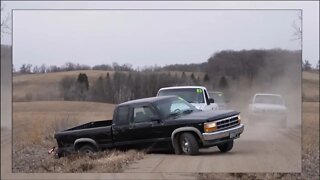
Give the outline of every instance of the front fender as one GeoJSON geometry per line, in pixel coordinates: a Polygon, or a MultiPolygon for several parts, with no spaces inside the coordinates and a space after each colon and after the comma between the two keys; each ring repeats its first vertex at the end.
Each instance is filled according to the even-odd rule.
{"type": "Polygon", "coordinates": [[[208,105],[203,108],[203,111],[217,110],[218,110],[218,105],[216,103],[212,103],[208,105]]]}
{"type": "Polygon", "coordinates": [[[183,132],[193,132],[197,134],[198,138],[202,141],[203,141],[203,137],[202,134],[197,128],[193,127],[181,127],[176,129],[172,132],[171,136],[172,144],[175,150],[176,155],[177,154],[180,154],[179,145],[177,140],[176,137],[177,134],[183,132]]]}

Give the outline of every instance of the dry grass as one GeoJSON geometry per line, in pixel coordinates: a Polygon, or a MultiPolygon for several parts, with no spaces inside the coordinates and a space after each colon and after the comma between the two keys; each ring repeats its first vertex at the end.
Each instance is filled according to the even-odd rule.
{"type": "Polygon", "coordinates": [[[204,173],[199,173],[198,177],[196,177],[200,180],[237,180],[241,179],[246,180],[257,180],[255,179],[262,180],[268,179],[272,180],[277,179],[287,180],[291,180],[302,179],[302,178],[298,176],[301,174],[297,173],[216,173],[212,174],[204,173]]]}
{"type": "Polygon", "coordinates": [[[63,130],[82,123],[99,120],[103,120],[112,119],[113,112],[115,105],[103,103],[83,102],[54,101],[42,101],[40,102],[17,102],[13,103],[13,140],[14,144],[38,144],[42,143],[47,139],[53,139],[53,134],[57,131],[63,130]]]}
{"type": "Polygon", "coordinates": [[[21,147],[13,152],[13,164],[14,162],[13,172],[36,173],[49,173],[53,172],[58,173],[84,173],[82,172],[91,173],[114,173],[121,172],[127,165],[133,161],[143,158],[145,152],[133,150],[126,151],[112,150],[108,150],[88,155],[84,154],[72,154],[68,156],[57,159],[53,158],[53,156],[47,154],[47,149],[39,145],[34,146],[29,146],[21,147]]]}
{"type": "Polygon", "coordinates": [[[302,143],[303,149],[302,156],[303,164],[302,171],[303,169],[302,177],[306,178],[307,179],[312,179],[318,177],[319,179],[319,152],[320,154],[319,147],[319,102],[304,102],[303,105],[303,120],[302,139],[303,145],[302,143]]]}
{"type": "Polygon", "coordinates": [[[306,101],[315,102],[319,102],[319,71],[318,73],[314,72],[303,72],[303,100],[306,101]]]}
{"type": "Polygon", "coordinates": [[[111,119],[115,105],[111,104],[87,102],[72,102],[60,101],[49,102],[43,101],[41,102],[22,102],[13,104],[13,172],[120,172],[129,163],[135,160],[142,158],[144,153],[140,151],[131,150],[126,152],[114,150],[99,152],[93,155],[89,156],[79,154],[75,154],[70,156],[54,160],[53,156],[46,154],[51,147],[56,146],[56,142],[53,136],[55,132],[66,129],[79,124],[91,121],[107,119],[111,119]]]}

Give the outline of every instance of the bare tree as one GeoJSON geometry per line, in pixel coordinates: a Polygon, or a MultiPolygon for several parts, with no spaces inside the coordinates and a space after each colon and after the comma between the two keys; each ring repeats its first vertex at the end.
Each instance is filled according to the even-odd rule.
{"type": "Polygon", "coordinates": [[[38,66],[36,66],[38,65],[34,66],[32,72],[35,73],[40,73],[40,70],[38,66]]]}
{"type": "Polygon", "coordinates": [[[301,10],[298,14],[297,12],[297,18],[298,16],[297,20],[295,20],[292,24],[293,30],[294,28],[293,39],[291,40],[299,40],[301,45],[302,41],[302,14],[301,10]]]}
{"type": "Polygon", "coordinates": [[[23,64],[20,69],[20,73],[26,74],[30,74],[31,72],[32,65],[30,64],[23,64]]]}
{"type": "Polygon", "coordinates": [[[46,65],[44,64],[42,64],[39,68],[39,72],[42,73],[46,73],[47,69],[46,65]]]}
{"type": "Polygon", "coordinates": [[[4,15],[5,6],[4,2],[1,1],[1,37],[4,34],[10,34],[11,32],[11,30],[9,24],[10,19],[10,15],[9,13],[5,14],[4,15]]]}
{"type": "Polygon", "coordinates": [[[303,68],[302,66],[303,70],[308,71],[312,70],[312,67],[309,61],[307,60],[306,59],[303,63],[303,68]]]}

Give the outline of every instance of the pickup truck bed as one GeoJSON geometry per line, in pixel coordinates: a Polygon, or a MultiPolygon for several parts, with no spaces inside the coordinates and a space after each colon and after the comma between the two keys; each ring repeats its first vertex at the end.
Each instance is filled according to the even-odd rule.
{"type": "Polygon", "coordinates": [[[75,148],[82,146],[85,144],[89,142],[95,144],[96,148],[96,150],[98,150],[102,148],[106,148],[113,147],[112,135],[112,131],[111,127],[112,123],[112,120],[105,120],[101,121],[97,121],[91,122],[74,127],[57,133],[56,132],[55,137],[57,140],[59,148],[59,152],[61,155],[61,152],[68,153],[73,152],[75,148]],[[75,147],[74,144],[78,144],[75,147]]]}
{"type": "Polygon", "coordinates": [[[102,127],[109,126],[112,124],[112,120],[104,120],[100,121],[95,121],[84,124],[68,129],[62,132],[77,130],[85,129],[96,128],[102,127]]]}

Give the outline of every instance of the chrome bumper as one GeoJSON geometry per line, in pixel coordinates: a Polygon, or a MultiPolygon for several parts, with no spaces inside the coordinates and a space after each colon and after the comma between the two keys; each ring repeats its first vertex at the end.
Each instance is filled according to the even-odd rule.
{"type": "Polygon", "coordinates": [[[244,130],[244,126],[245,125],[241,124],[237,126],[232,128],[220,131],[209,133],[202,133],[203,137],[203,140],[207,141],[208,140],[214,140],[228,137],[232,139],[233,138],[238,137],[244,130]]]}

